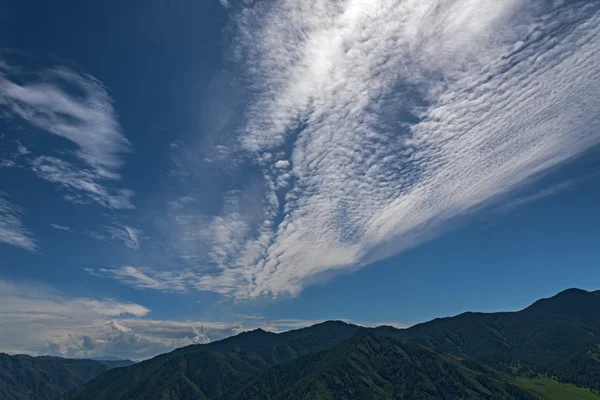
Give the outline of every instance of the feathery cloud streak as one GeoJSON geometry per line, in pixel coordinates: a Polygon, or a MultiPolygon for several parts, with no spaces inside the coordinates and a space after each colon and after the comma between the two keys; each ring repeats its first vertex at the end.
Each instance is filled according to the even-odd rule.
{"type": "Polygon", "coordinates": [[[129,248],[135,250],[139,250],[139,238],[141,231],[133,227],[128,226],[124,225],[121,225],[117,227],[111,226],[105,226],[105,229],[109,232],[111,239],[121,240],[129,248]]]}
{"type": "Polygon", "coordinates": [[[24,85],[20,85],[14,82],[5,74],[0,74],[0,103],[7,105],[13,112],[28,122],[48,132],[67,139],[78,146],[77,156],[104,176],[114,178],[113,170],[122,165],[119,154],[129,151],[130,144],[121,133],[112,105],[112,101],[106,90],[99,81],[88,75],[81,75],[65,68],[48,70],[40,76],[40,81],[24,85]]]}
{"type": "Polygon", "coordinates": [[[198,287],[241,298],[296,293],[322,274],[363,265],[413,246],[442,230],[444,224],[517,187],[520,183],[600,143],[597,93],[600,88],[600,2],[455,0],[447,1],[385,0],[310,1],[284,0],[237,7],[237,38],[232,52],[247,73],[248,90],[255,95],[246,110],[246,124],[239,129],[240,151],[252,154],[264,173],[265,191],[262,226],[250,233],[243,231],[243,244],[227,249],[215,275],[201,277],[198,287]]]}
{"type": "Polygon", "coordinates": [[[50,69],[37,74],[24,75],[20,69],[9,67],[0,69],[0,106],[24,121],[42,130],[67,140],[76,147],[74,154],[83,165],[78,165],[53,157],[41,156],[32,160],[32,166],[38,177],[56,183],[71,192],[65,199],[81,203],[93,201],[109,208],[118,209],[133,208],[130,200],[133,195],[132,190],[122,189],[114,190],[107,188],[103,182],[113,180],[120,180],[118,170],[123,164],[121,156],[130,150],[131,145],[122,133],[107,89],[97,80],[89,75],[77,73],[66,68],[50,69]]]}
{"type": "Polygon", "coordinates": [[[51,227],[55,229],[67,232],[72,232],[72,229],[69,227],[61,225],[55,224],[51,224],[51,227]]]}
{"type": "Polygon", "coordinates": [[[168,292],[185,292],[200,276],[190,271],[173,271],[155,271],[151,269],[143,267],[124,266],[116,269],[108,269],[102,268],[98,269],[86,268],[85,270],[92,275],[100,277],[107,277],[115,279],[125,284],[142,290],[147,289],[168,292]]]}
{"type": "Polygon", "coordinates": [[[3,243],[18,247],[30,251],[35,252],[37,247],[29,232],[24,226],[21,220],[21,216],[22,210],[9,202],[4,198],[4,194],[0,191],[0,243],[3,243]]]}

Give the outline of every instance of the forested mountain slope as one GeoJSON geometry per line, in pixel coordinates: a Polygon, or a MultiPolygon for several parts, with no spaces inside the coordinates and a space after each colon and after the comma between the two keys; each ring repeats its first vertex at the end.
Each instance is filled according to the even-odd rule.
{"type": "Polygon", "coordinates": [[[418,399],[422,400],[445,399],[490,399],[533,400],[535,396],[506,381],[501,375],[482,367],[466,363],[449,356],[445,356],[415,344],[364,332],[327,351],[303,357],[297,360],[271,368],[238,385],[223,395],[219,400],[259,400],[266,399],[289,400],[304,399],[309,400],[324,399],[418,399]]]}
{"type": "Polygon", "coordinates": [[[516,390],[511,376],[536,376],[541,373],[568,382],[595,389],[600,389],[600,293],[571,289],[548,299],[544,299],[519,312],[491,313],[466,313],[455,317],[438,319],[402,330],[389,327],[363,328],[337,321],[330,321],[307,328],[278,334],[258,330],[247,332],[212,344],[188,346],[123,369],[112,370],[69,392],[63,399],[186,399],[247,398],[251,393],[268,398],[330,398],[432,398],[445,398],[444,393],[459,393],[459,398],[503,399],[525,396],[522,391],[516,390]],[[356,388],[353,395],[343,394],[348,387],[356,388]],[[410,380],[421,383],[409,388],[410,380]],[[376,397],[364,397],[369,391],[376,397]],[[312,370],[322,371],[313,375],[312,370]]]}
{"type": "Polygon", "coordinates": [[[569,289],[551,298],[539,300],[522,311],[507,313],[466,313],[455,317],[438,319],[403,330],[386,327],[374,328],[377,333],[416,342],[441,352],[470,359],[501,371],[522,373],[538,372],[558,377],[569,382],[600,390],[600,292],[589,292],[577,289],[569,289]]]}
{"type": "Polygon", "coordinates": [[[65,399],[180,399],[211,399],[222,394],[234,385],[272,366],[332,347],[356,333],[361,328],[341,322],[329,321],[312,327],[278,334],[257,330],[246,332],[224,340],[205,345],[194,345],[185,347],[140,363],[126,369],[112,371],[69,393],[65,399]]]}
{"type": "Polygon", "coordinates": [[[26,355],[8,355],[0,352],[0,400],[38,400],[53,399],[66,392],[89,381],[109,369],[131,365],[133,362],[128,360],[112,361],[105,361],[82,359],[69,359],[45,356],[39,357],[33,357],[26,355]]]}

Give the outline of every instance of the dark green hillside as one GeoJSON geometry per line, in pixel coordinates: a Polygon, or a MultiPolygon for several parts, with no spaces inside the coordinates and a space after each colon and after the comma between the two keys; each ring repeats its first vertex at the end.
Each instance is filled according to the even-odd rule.
{"type": "Polygon", "coordinates": [[[593,394],[555,381],[540,381],[537,376],[553,376],[562,381],[596,389],[600,388],[600,297],[599,293],[572,289],[548,299],[541,300],[522,311],[509,313],[466,313],[455,317],[438,319],[403,330],[387,327],[369,329],[338,322],[328,322],[302,329],[279,334],[256,330],[206,345],[188,346],[126,368],[108,371],[65,395],[63,399],[102,400],[205,399],[228,398],[335,399],[391,398],[498,399],[529,398],[524,389],[540,394],[551,391],[554,399],[568,400],[571,393],[593,394]],[[539,380],[517,380],[508,376],[533,377],[539,380]]]}
{"type": "Polygon", "coordinates": [[[113,368],[127,366],[132,364],[130,360],[114,361],[104,361],[62,358],[45,356],[41,357],[33,357],[26,355],[17,355],[11,356],[0,352],[0,400],[33,400],[52,399],[88,381],[106,371],[113,368]]]}
{"type": "Polygon", "coordinates": [[[114,370],[100,376],[89,383],[69,393],[65,398],[70,399],[209,399],[218,396],[236,384],[271,366],[292,360],[298,357],[327,349],[346,339],[358,331],[359,327],[339,322],[332,321],[302,329],[279,334],[270,333],[259,329],[206,345],[196,345],[188,346],[137,364],[124,370],[114,370]]]}
{"type": "Polygon", "coordinates": [[[600,295],[596,292],[591,292],[575,289],[570,289],[548,299],[540,300],[520,312],[508,313],[466,313],[455,317],[438,319],[403,330],[386,327],[375,328],[376,333],[414,341],[436,350],[476,361],[498,370],[523,374],[530,372],[538,372],[558,377],[565,381],[600,390],[600,295]]]}
{"type": "Polygon", "coordinates": [[[328,351],[303,357],[292,362],[271,368],[244,382],[223,395],[219,400],[307,399],[313,400],[322,399],[413,399],[417,400],[450,399],[536,399],[533,395],[507,382],[498,374],[486,369],[472,370],[456,359],[440,354],[417,345],[369,333],[359,333],[354,337],[328,351]]]}

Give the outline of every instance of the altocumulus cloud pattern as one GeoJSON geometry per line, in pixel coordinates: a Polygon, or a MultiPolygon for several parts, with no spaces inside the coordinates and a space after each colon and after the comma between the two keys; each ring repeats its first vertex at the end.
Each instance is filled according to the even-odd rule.
{"type": "Polygon", "coordinates": [[[244,207],[244,190],[229,193],[222,216],[193,216],[185,211],[196,199],[191,195],[171,203],[176,231],[174,240],[181,244],[206,244],[210,250],[201,271],[193,268],[178,271],[128,267],[90,272],[113,277],[140,288],[183,291],[188,287],[217,292],[239,299],[297,294],[309,283],[341,270],[363,266],[417,244],[445,230],[451,222],[456,221],[551,168],[598,145],[600,138],[600,3],[596,1],[390,0],[284,0],[276,2],[225,3],[232,15],[230,55],[250,96],[227,155],[261,170],[264,187],[259,207],[244,207]],[[198,222],[208,223],[209,227],[198,232],[198,222]]]}

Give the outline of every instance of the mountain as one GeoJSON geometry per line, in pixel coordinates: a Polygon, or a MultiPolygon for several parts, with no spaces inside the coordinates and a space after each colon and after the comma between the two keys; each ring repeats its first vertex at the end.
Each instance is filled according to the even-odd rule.
{"type": "Polygon", "coordinates": [[[270,367],[332,347],[359,331],[360,327],[335,321],[330,321],[307,328],[276,334],[258,329],[206,345],[191,345],[134,365],[128,368],[109,371],[83,386],[68,393],[64,399],[132,399],[211,399],[217,397],[236,384],[270,367]]]}
{"type": "MultiPolygon", "coordinates": [[[[191,345],[126,368],[107,371],[84,385],[68,392],[62,399],[108,400],[131,399],[195,399],[262,398],[301,399],[324,398],[424,398],[447,399],[446,393],[460,393],[458,398],[509,399],[525,395],[514,386],[520,382],[526,387],[536,386],[534,380],[523,383],[522,379],[540,374],[598,390],[600,385],[600,293],[571,289],[548,299],[544,299],[519,312],[487,313],[465,313],[455,317],[438,319],[402,330],[390,327],[363,328],[337,321],[330,321],[307,328],[278,334],[257,330],[205,345],[191,345]]],[[[563,384],[566,393],[578,389],[563,384]]],[[[555,398],[569,400],[574,397],[563,396],[555,398]]]]}
{"type": "Polygon", "coordinates": [[[83,359],[68,359],[48,356],[36,357],[25,355],[8,355],[0,352],[0,399],[7,400],[39,400],[52,399],[72,389],[85,383],[109,369],[131,365],[133,362],[128,360],[114,361],[99,361],[83,359]]]}
{"type": "Polygon", "coordinates": [[[458,359],[440,354],[415,344],[377,335],[365,331],[329,350],[300,358],[294,361],[271,368],[236,386],[221,396],[218,400],[252,400],[275,399],[279,400],[320,399],[417,399],[421,400],[436,399],[491,399],[532,400],[538,398],[509,382],[498,373],[479,367],[475,371],[458,359]]]}
{"type": "Polygon", "coordinates": [[[131,363],[131,361],[126,359],[122,357],[116,356],[103,356],[101,357],[94,357],[90,358],[91,360],[104,361],[123,361],[131,363]]]}
{"type": "Polygon", "coordinates": [[[578,289],[569,289],[551,298],[540,300],[520,312],[490,313],[465,313],[455,317],[438,319],[403,330],[387,327],[374,328],[378,334],[409,340],[441,352],[469,359],[500,371],[523,374],[547,374],[578,385],[600,390],[600,293],[583,291],[578,289]]]}

